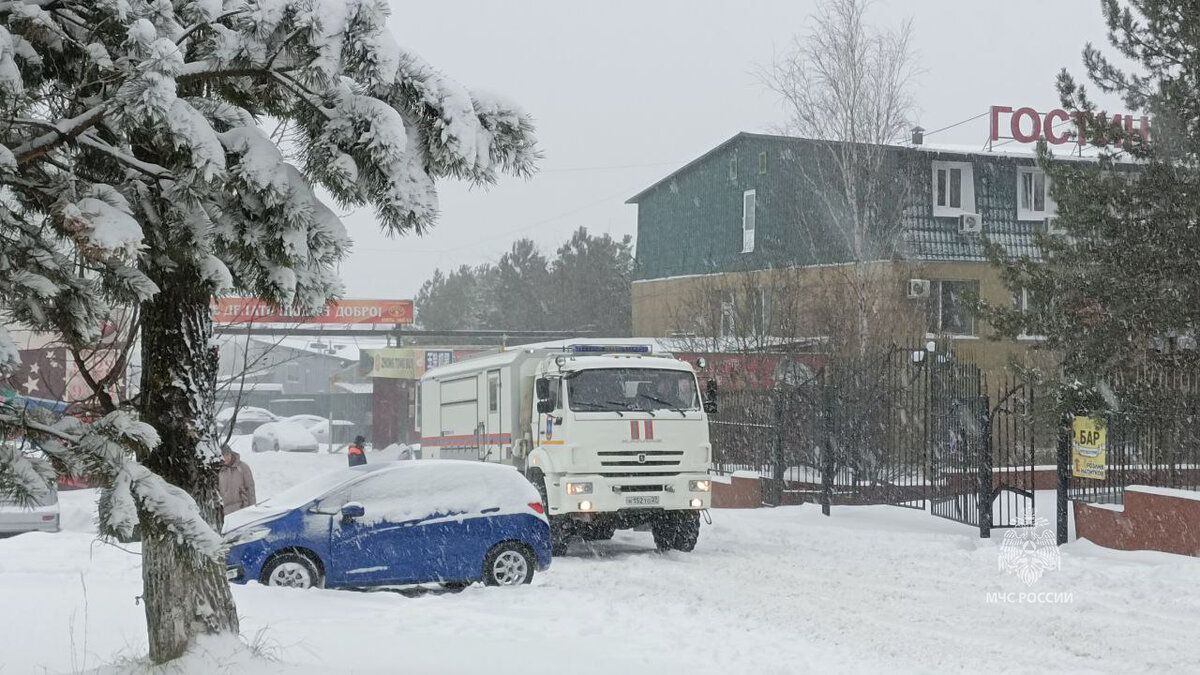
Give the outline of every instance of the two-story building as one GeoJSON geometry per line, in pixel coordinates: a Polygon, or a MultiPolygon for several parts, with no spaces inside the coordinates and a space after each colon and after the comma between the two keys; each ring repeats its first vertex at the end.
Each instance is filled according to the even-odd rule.
{"type": "Polygon", "coordinates": [[[973,316],[967,299],[975,295],[991,302],[1029,303],[1029,297],[1013,297],[985,256],[984,237],[1004,246],[1010,254],[1038,256],[1034,233],[1053,226],[1055,209],[1046,177],[1028,146],[1001,153],[922,146],[919,133],[911,146],[870,146],[873,177],[848,184],[837,158],[844,145],[783,136],[740,133],[629,199],[638,206],[637,269],[633,290],[633,334],[657,336],[706,334],[725,341],[753,331],[765,336],[764,344],[799,338],[820,341],[836,330],[853,330],[860,299],[876,324],[874,337],[903,342],[933,337],[949,341],[987,369],[1003,368],[1012,354],[1024,356],[1036,337],[1010,341],[989,341],[990,330],[973,316]],[[874,209],[874,218],[860,215],[863,209],[874,209]],[[858,298],[857,292],[870,292],[874,297],[858,298]]]}

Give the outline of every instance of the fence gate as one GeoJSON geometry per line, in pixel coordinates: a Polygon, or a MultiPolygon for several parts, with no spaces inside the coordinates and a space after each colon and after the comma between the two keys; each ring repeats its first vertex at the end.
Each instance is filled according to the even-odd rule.
{"type": "Polygon", "coordinates": [[[1034,457],[1036,437],[1034,419],[1034,391],[1031,385],[1006,379],[992,391],[977,366],[949,360],[931,367],[930,401],[931,427],[929,486],[932,514],[979,528],[982,537],[988,537],[992,528],[1034,526],[1034,457]]]}

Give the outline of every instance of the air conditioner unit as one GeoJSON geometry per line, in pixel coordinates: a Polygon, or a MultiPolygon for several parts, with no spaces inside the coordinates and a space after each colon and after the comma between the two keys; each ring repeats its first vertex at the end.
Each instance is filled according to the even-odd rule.
{"type": "Polygon", "coordinates": [[[911,278],[908,282],[908,288],[907,297],[910,299],[924,299],[930,297],[931,281],[926,279],[911,278]]]}
{"type": "Polygon", "coordinates": [[[1057,236],[1066,234],[1066,229],[1058,225],[1058,216],[1049,216],[1044,219],[1045,232],[1050,235],[1055,235],[1057,236]]]}
{"type": "Polygon", "coordinates": [[[959,234],[980,234],[982,231],[982,221],[979,214],[971,213],[964,213],[959,216],[959,234]]]}

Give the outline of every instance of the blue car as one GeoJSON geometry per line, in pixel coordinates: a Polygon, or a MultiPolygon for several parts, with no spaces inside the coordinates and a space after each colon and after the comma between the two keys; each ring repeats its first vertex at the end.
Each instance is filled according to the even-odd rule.
{"type": "Polygon", "coordinates": [[[530,583],[535,571],[547,568],[551,561],[549,525],[537,490],[512,467],[473,461],[423,460],[369,464],[321,475],[225,518],[228,579],[240,583],[256,580],[265,585],[299,587],[357,587],[441,582],[451,586],[477,581],[504,586],[530,583]]]}

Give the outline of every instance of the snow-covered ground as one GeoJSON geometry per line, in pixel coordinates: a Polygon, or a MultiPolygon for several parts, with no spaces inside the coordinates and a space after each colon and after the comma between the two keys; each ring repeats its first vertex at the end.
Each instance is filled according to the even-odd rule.
{"type": "MultiPolygon", "coordinates": [[[[980,541],[969,528],[914,511],[891,507],[841,507],[828,519],[813,506],[714,512],[694,554],[657,554],[647,533],[619,533],[612,542],[578,544],[529,587],[512,589],[470,588],[460,593],[303,591],[234,586],[245,639],[279,662],[265,663],[223,653],[223,644],[195,670],[262,673],[635,673],[980,672],[1200,672],[1200,647],[1195,628],[1200,611],[1200,560],[1157,553],[1122,553],[1078,541],[1061,549],[1062,563],[1030,587],[997,567],[1005,531],[980,541]],[[1011,602],[989,602],[988,593],[1012,593],[1011,602]]],[[[0,673],[80,672],[115,662],[120,673],[146,651],[138,556],[94,539],[94,490],[62,493],[64,532],[0,539],[0,673]]],[[[344,467],[344,455],[244,454],[258,480],[260,498],[326,468],[344,467]]]]}

